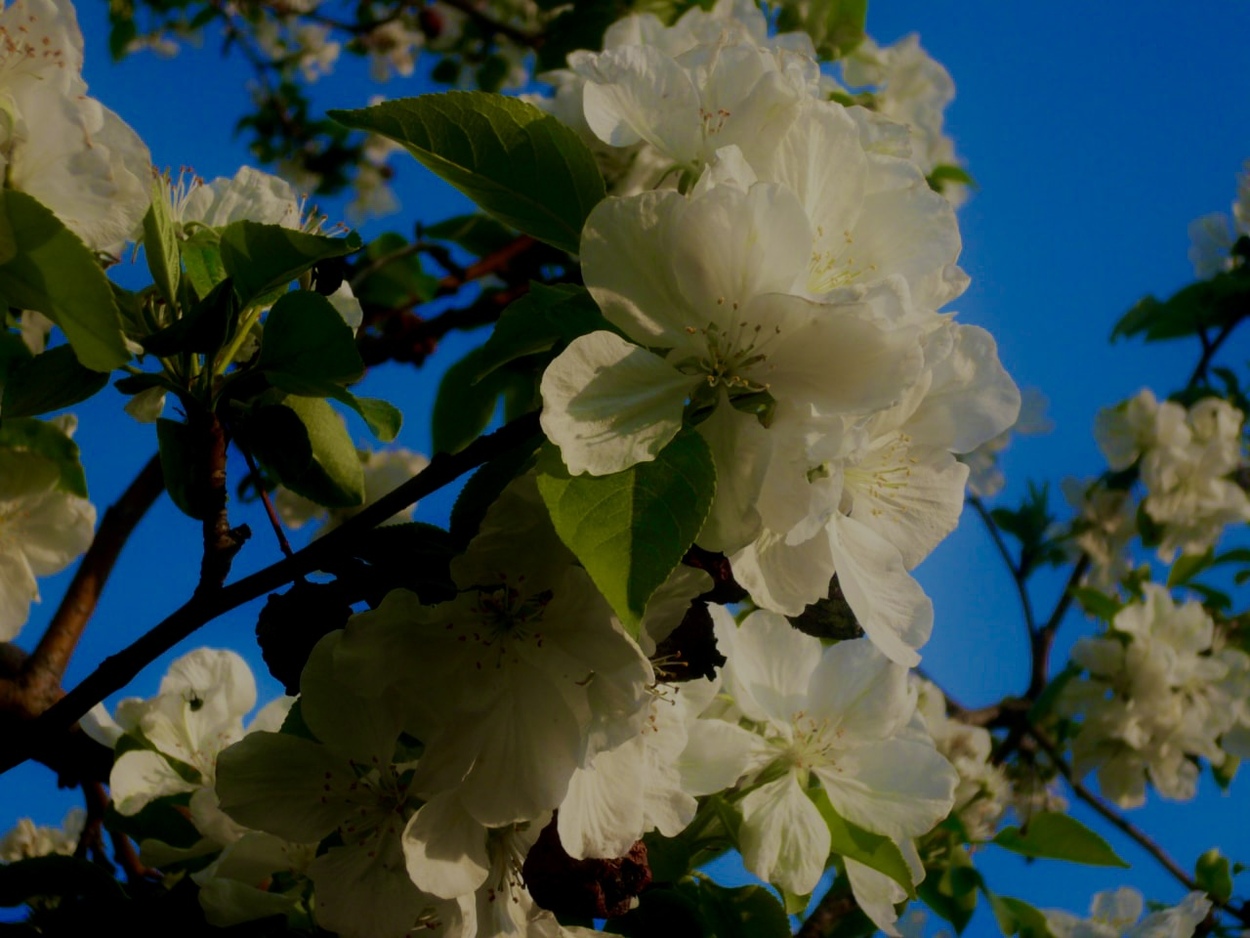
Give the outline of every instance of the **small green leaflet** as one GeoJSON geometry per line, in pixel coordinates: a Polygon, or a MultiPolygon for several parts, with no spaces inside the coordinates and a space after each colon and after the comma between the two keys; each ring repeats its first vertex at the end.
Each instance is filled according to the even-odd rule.
{"type": "Polygon", "coordinates": [[[1090,865],[1128,868],[1129,864],[1119,857],[1101,836],[1068,815],[1055,812],[1039,812],[1031,817],[1024,828],[1009,826],[999,831],[991,842],[1003,848],[1027,857],[1055,859],[1090,865]]]}
{"type": "Polygon", "coordinates": [[[476,202],[485,211],[508,226],[576,255],[586,215],[605,195],[604,184],[592,154],[576,133],[540,109],[513,98],[481,92],[452,92],[388,101],[365,109],[329,111],[329,116],[346,126],[379,134],[404,145],[421,163],[476,202]]]}
{"type": "Polygon", "coordinates": [[[146,261],[154,282],[166,302],[172,306],[176,304],[181,271],[179,243],[175,231],[175,226],[165,194],[165,187],[160,180],[155,180],[152,185],[151,202],[143,221],[143,244],[146,261]]]}
{"type": "Polygon", "coordinates": [[[131,356],[123,336],[119,311],[108,279],[92,252],[47,209],[32,197],[17,190],[5,189],[0,207],[17,252],[0,263],[0,297],[7,306],[40,311],[61,327],[83,367],[106,373],[128,362],[131,356]]]}
{"type": "Polygon", "coordinates": [[[994,895],[987,891],[986,895],[1003,934],[1007,936],[1019,936],[1019,938],[1053,938],[1044,915],[1040,910],[1021,900],[1011,897],[994,895]]]}
{"type": "Polygon", "coordinates": [[[700,532],[711,506],[716,478],[711,451],[695,431],[681,431],[656,459],[608,476],[570,476],[554,446],[546,447],[539,461],[538,485],[560,539],[573,551],[629,631],[635,637],[649,598],[671,573],[700,532]]]}
{"type": "Polygon", "coordinates": [[[320,294],[305,289],[285,293],[277,300],[266,319],[257,367],[264,372],[273,385],[292,393],[313,396],[324,396],[319,389],[326,383],[345,385],[362,377],[365,369],[354,340],[353,332],[330,302],[320,294]]]}
{"type": "Polygon", "coordinates": [[[545,285],[532,282],[529,292],[512,303],[505,309],[480,353],[478,381],[504,365],[526,356],[547,353],[566,345],[579,336],[600,330],[617,331],[603,316],[594,300],[584,287],[570,284],[545,285]]]}

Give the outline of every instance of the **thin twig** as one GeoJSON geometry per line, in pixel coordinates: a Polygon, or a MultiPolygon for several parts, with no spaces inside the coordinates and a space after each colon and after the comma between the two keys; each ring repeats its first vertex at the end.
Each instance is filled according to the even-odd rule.
{"type": "Polygon", "coordinates": [[[243,455],[256,488],[259,493],[272,529],[278,542],[279,547],[285,557],[292,557],[293,551],[267,490],[263,485],[263,481],[250,450],[242,445],[236,438],[235,442],[237,447],[243,455]]]}
{"type": "Polygon", "coordinates": [[[1209,366],[1215,355],[1242,319],[1233,319],[1226,323],[1219,331],[1214,339],[1209,338],[1205,330],[1200,331],[1198,335],[1203,349],[1202,353],[1187,383],[1187,388],[1194,388],[1201,382],[1205,382],[1209,366]]]}
{"type": "MultiPolygon", "coordinates": [[[[1056,768],[1065,779],[1074,794],[1107,821],[1131,839],[1154,858],[1163,868],[1188,890],[1202,890],[1195,880],[1151,837],[1123,816],[1113,805],[1084,785],[1064,758],[1056,743],[1044,732],[1032,725],[1028,725],[1025,732],[1045,751],[1056,768]]],[[[1235,907],[1231,902],[1222,902],[1214,896],[1210,896],[1213,902],[1243,923],[1250,926],[1250,909],[1244,904],[1235,907]]]]}
{"type": "Polygon", "coordinates": [[[968,494],[967,501],[979,515],[983,522],[1011,575],[1017,591],[1028,631],[1031,639],[1037,631],[1035,616],[1025,580],[1020,571],[1020,567],[1012,556],[1003,538],[997,523],[980,498],[972,494],[968,494]]]}
{"type": "Polygon", "coordinates": [[[504,36],[517,45],[537,49],[542,44],[543,36],[529,33],[505,22],[495,19],[479,8],[478,4],[468,0],[441,0],[445,5],[466,14],[484,33],[504,36]]]}
{"type": "Polygon", "coordinates": [[[1055,607],[1042,628],[1033,633],[1031,648],[1031,671],[1030,682],[1026,697],[1035,701],[1041,694],[1049,680],[1049,657],[1059,628],[1075,597],[1075,591],[1088,571],[1091,564],[1090,556],[1083,552],[1076,562],[1055,607]]]}
{"type": "Polygon", "coordinates": [[[538,414],[533,412],[516,419],[454,454],[437,453],[423,471],[340,526],[293,555],[238,581],[215,590],[197,591],[188,602],[124,649],[105,659],[93,673],[36,719],[17,728],[6,741],[5,752],[0,757],[0,774],[31,757],[33,752],[73,724],[96,703],[125,687],[143,668],[204,625],[228,611],[260,597],[305,574],[320,569],[360,535],[495,456],[538,435],[538,414]]]}

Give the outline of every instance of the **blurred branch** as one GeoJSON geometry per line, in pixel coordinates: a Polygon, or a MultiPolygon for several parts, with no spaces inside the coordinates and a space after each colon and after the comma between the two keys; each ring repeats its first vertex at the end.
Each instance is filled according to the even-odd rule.
{"type": "Polygon", "coordinates": [[[305,574],[321,569],[355,538],[503,451],[527,441],[539,432],[538,413],[531,413],[516,419],[491,434],[479,438],[458,453],[438,453],[420,473],[337,528],[291,556],[235,582],[216,589],[197,589],[190,600],[130,645],[106,659],[93,673],[36,719],[20,725],[8,736],[0,761],[0,774],[28,759],[55,740],[96,703],[125,687],[143,668],[204,625],[228,611],[260,597],[305,574]]]}
{"type": "Polygon", "coordinates": [[[999,526],[978,495],[969,494],[966,499],[967,503],[972,506],[982,520],[1011,575],[1019,597],[1026,626],[1031,639],[1037,634],[1037,628],[1035,616],[1025,579],[1021,573],[1020,567],[1014,559],[1003,538],[999,526]]]}
{"type": "Polygon", "coordinates": [[[836,882],[822,898],[815,909],[795,934],[795,938],[826,938],[833,935],[838,926],[845,917],[857,911],[858,907],[848,885],[842,882],[836,882]]]}

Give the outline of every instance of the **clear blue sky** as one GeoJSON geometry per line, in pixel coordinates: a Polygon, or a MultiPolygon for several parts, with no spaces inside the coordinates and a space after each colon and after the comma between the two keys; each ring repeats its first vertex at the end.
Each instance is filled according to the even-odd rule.
{"type": "MultiPolygon", "coordinates": [[[[870,32],[884,44],[912,31],[953,74],[959,94],[948,114],[949,128],[980,189],[960,213],[971,290],[954,305],[963,321],[983,325],[997,337],[1002,359],[1021,385],[1039,386],[1049,398],[1056,431],[1046,438],[1016,440],[1004,459],[1010,502],[1027,480],[1096,474],[1102,466],[1090,433],[1094,412],[1148,384],[1163,394],[1184,381],[1196,357],[1195,346],[1106,343],[1115,319],[1144,293],[1166,294],[1190,281],[1186,227],[1198,215],[1228,208],[1242,161],[1250,156],[1250,82],[1244,43],[1250,32],[1250,4],[1229,0],[1062,5],[975,0],[946,4],[877,0],[869,10],[870,32]]],[[[240,61],[222,61],[211,44],[166,61],[144,54],[114,67],[107,58],[104,2],[81,0],[90,91],[121,114],[147,142],[158,166],[192,165],[202,176],[229,175],[249,157],[231,130],[247,99],[248,70],[240,61]]],[[[934,638],[925,651],[925,668],[962,702],[975,706],[1024,689],[1026,646],[1010,581],[972,515],[918,572],[938,609],[934,638]]],[[[198,527],[163,500],[144,522],[126,550],[69,675],[74,682],[189,595],[198,569],[198,527]]],[[[1083,911],[1092,892],[1129,881],[1154,898],[1175,902],[1182,892],[1141,852],[1112,835],[1112,842],[1135,867],[1128,873],[984,857],[980,864],[994,889],[1038,903],[1083,911]]],[[[1226,799],[1205,776],[1195,805],[1152,804],[1134,815],[1187,867],[1210,845],[1250,862],[1249,778],[1239,778],[1226,799]]],[[[120,414],[121,397],[110,390],[77,410],[92,496],[103,512],[156,447],[152,433],[120,414]]],[[[395,394],[408,419],[400,442],[428,452],[428,389],[465,344],[449,343],[414,393],[410,374],[394,367],[369,375],[366,393],[395,394]]],[[[50,774],[29,765],[0,777],[1,826],[22,813],[53,823],[78,797],[71,791],[49,798],[50,774]]],[[[460,210],[458,198],[432,195],[431,178],[414,163],[402,163],[398,189],[405,211],[365,227],[365,236],[410,225],[460,210]]],[[[320,107],[359,107],[375,92],[398,97],[425,90],[416,79],[369,86],[359,62],[344,60],[335,76],[315,87],[320,107]]],[[[197,643],[249,648],[256,605],[225,617],[201,631],[197,643]]],[[[236,563],[237,574],[268,564],[278,555],[262,518],[238,514],[257,534],[236,563]]],[[[50,580],[22,639],[33,643],[68,578],[50,580]]],[[[1226,348],[1224,363],[1244,367],[1250,352],[1244,335],[1226,348]]],[[[152,694],[165,663],[146,671],[131,693],[152,694]]],[[[446,516],[449,500],[433,498],[418,515],[435,523],[446,516]]],[[[982,913],[968,933],[996,934],[992,919],[982,913]]],[[[1073,619],[1060,637],[1064,649],[1085,626],[1073,619]]],[[[261,672],[262,700],[279,691],[261,672]]]]}

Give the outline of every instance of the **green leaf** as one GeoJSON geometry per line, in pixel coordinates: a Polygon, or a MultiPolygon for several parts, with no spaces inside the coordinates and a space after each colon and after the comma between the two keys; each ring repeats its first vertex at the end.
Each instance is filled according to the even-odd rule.
{"type": "Polygon", "coordinates": [[[228,340],[237,328],[241,308],[230,280],[220,282],[201,300],[170,325],[141,339],[141,343],[147,352],[163,357],[184,353],[214,355],[228,340]]]}
{"type": "Polygon", "coordinates": [[[341,417],[322,399],[289,395],[282,404],[295,412],[305,429],[312,456],[310,464],[296,479],[280,479],[291,490],[326,507],[337,508],[356,507],[364,503],[364,480],[362,464],[341,417]]]}
{"type": "Polygon", "coordinates": [[[450,523],[451,532],[461,544],[466,544],[477,534],[487,510],[509,483],[532,465],[534,455],[543,439],[542,434],[536,434],[526,442],[502,453],[481,466],[469,478],[458,496],[451,512],[450,523]]]}
{"type": "Polygon", "coordinates": [[[582,227],[591,209],[605,196],[604,185],[593,155],[573,130],[537,108],[513,98],[479,92],[456,91],[384,102],[366,109],[328,112],[332,118],[347,126],[383,135],[405,146],[422,163],[501,222],[570,253],[578,253],[582,227]]]}
{"type": "Polygon", "coordinates": [[[1009,826],[999,831],[991,842],[1003,848],[1027,857],[1056,859],[1089,865],[1128,868],[1129,864],[1117,855],[1102,837],[1069,815],[1055,812],[1039,812],[1032,816],[1024,829],[1009,826]]]}
{"type": "Polygon", "coordinates": [[[227,274],[231,277],[242,304],[246,306],[277,290],[284,288],[319,261],[352,253],[360,249],[362,241],[354,232],[343,238],[333,238],[285,228],[242,220],[230,224],[220,231],[221,260],[227,274]]]}
{"type": "Polygon", "coordinates": [[[1123,604],[1116,599],[1091,587],[1073,587],[1070,591],[1072,595],[1086,612],[1095,618],[1109,622],[1123,609],[1123,604]]]}
{"type": "Polygon", "coordinates": [[[157,180],[152,184],[151,203],[143,221],[143,247],[149,271],[157,288],[170,306],[176,305],[181,270],[180,250],[175,227],[165,195],[165,187],[157,180]]]}
{"type": "Polygon", "coordinates": [[[106,385],[109,377],[107,373],[93,371],[82,366],[70,346],[62,345],[48,350],[15,369],[2,384],[3,388],[3,400],[0,404],[0,415],[6,418],[34,416],[71,406],[92,396],[106,385]]]}
{"type": "Polygon", "coordinates": [[[910,898],[916,898],[916,892],[909,869],[897,845],[887,837],[867,831],[841,817],[834,808],[823,790],[817,790],[808,793],[824,819],[830,831],[832,852],[859,862],[890,877],[902,887],[910,898]]]}
{"type": "Polygon", "coordinates": [[[791,931],[786,911],[773,894],[766,887],[755,885],[728,888],[720,886],[705,876],[700,875],[679,885],[679,889],[695,899],[709,934],[721,938],[789,938],[791,931]]]}
{"type": "Polygon", "coordinates": [[[631,634],[635,634],[647,603],[654,591],[662,584],[697,537],[710,510],[716,480],[715,467],[708,446],[695,431],[681,431],[654,461],[641,463],[619,473],[603,476],[570,476],[554,447],[547,447],[540,458],[538,485],[559,536],[578,558],[631,634]]]}
{"type": "Polygon", "coordinates": [[[454,217],[424,228],[423,233],[426,237],[455,244],[474,255],[480,257],[501,249],[517,237],[517,232],[503,225],[490,216],[481,214],[471,214],[454,217]]]}
{"type": "Polygon", "coordinates": [[[936,914],[952,924],[957,933],[962,933],[975,911],[982,882],[966,851],[961,846],[950,854],[948,865],[937,869],[930,869],[927,876],[917,887],[917,895],[936,914]]]}
{"type": "Polygon", "coordinates": [[[185,266],[185,276],[199,298],[205,297],[221,282],[227,278],[227,272],[222,262],[220,236],[217,231],[207,228],[197,228],[179,245],[182,261],[185,266]]]}
{"type": "Polygon", "coordinates": [[[1027,903],[1015,898],[996,895],[986,892],[987,897],[1003,934],[1007,936],[1019,936],[1019,938],[1054,938],[1048,926],[1044,913],[1027,903]]]}
{"type": "Polygon", "coordinates": [[[413,246],[402,235],[392,232],[382,234],[367,245],[361,263],[362,269],[380,263],[352,289],[361,304],[390,308],[406,307],[432,299],[437,292],[438,279],[423,271],[419,255],[408,250],[413,246]]]}
{"type": "Polygon", "coordinates": [[[594,300],[584,287],[570,284],[546,285],[532,282],[529,292],[509,305],[500,316],[490,337],[481,349],[478,380],[506,364],[528,356],[558,351],[577,337],[599,330],[618,332],[603,316],[594,300]]]}
{"type": "Polygon", "coordinates": [[[174,504],[185,514],[197,520],[204,520],[212,515],[213,505],[206,498],[202,487],[196,483],[203,479],[206,456],[204,440],[187,424],[165,418],[157,418],[156,427],[161,464],[167,490],[174,504]]]}
{"type": "Polygon", "coordinates": [[[783,4],[777,27],[779,32],[802,30],[810,35],[822,60],[836,60],[854,50],[864,38],[867,7],[867,0],[811,0],[805,4],[789,0],[783,4]]]}
{"type": "Polygon", "coordinates": [[[54,421],[43,421],[32,418],[6,418],[0,421],[0,447],[29,451],[48,459],[55,463],[59,471],[59,489],[84,498],[89,494],[77,444],[58,427],[54,421]]]}
{"type": "Polygon", "coordinates": [[[534,376],[506,369],[497,370],[479,380],[483,348],[473,350],[446,371],[440,382],[431,417],[433,449],[437,452],[457,453],[479,436],[486,428],[495,414],[501,397],[512,410],[528,410],[533,402],[535,382],[534,376]]]}
{"type": "Polygon", "coordinates": [[[403,418],[399,409],[383,399],[358,397],[345,391],[332,396],[351,407],[361,416],[372,433],[380,442],[387,443],[395,440],[402,426],[403,418]]]}
{"type": "Polygon", "coordinates": [[[954,164],[938,164],[928,175],[927,182],[935,191],[942,192],[946,185],[953,183],[971,186],[975,185],[975,181],[965,168],[954,164]]]}
{"type": "Polygon", "coordinates": [[[261,347],[257,366],[275,386],[294,394],[325,397],[318,389],[326,383],[344,385],[363,377],[365,367],[356,346],[353,332],[327,298],[313,291],[299,290],[283,294],[272,307],[265,321],[261,347]]]}
{"type": "Polygon", "coordinates": [[[0,329],[0,389],[2,389],[11,374],[34,357],[32,353],[18,333],[0,329]]]}
{"type": "Polygon", "coordinates": [[[1212,848],[1201,855],[1197,861],[1195,880],[1197,887],[1221,902],[1226,902],[1232,897],[1233,885],[1229,859],[1221,855],[1217,848],[1212,848]]]}
{"type": "Polygon", "coordinates": [[[1140,335],[1148,342],[1161,341],[1195,335],[1201,331],[1227,327],[1245,318],[1250,307],[1250,271],[1241,268],[1216,274],[1213,278],[1186,286],[1166,300],[1160,301],[1152,296],[1143,298],[1123,316],[1112,331],[1111,340],[1140,335]]]}
{"type": "Polygon", "coordinates": [[[312,447],[308,432],[298,414],[285,404],[263,404],[234,425],[240,444],[250,452],[283,483],[298,479],[309,467],[313,458],[312,447]]]}
{"type": "Polygon", "coordinates": [[[1199,554],[1183,554],[1174,562],[1168,576],[1167,584],[1170,588],[1187,583],[1192,578],[1211,566],[1214,561],[1214,548],[1209,548],[1206,552],[1199,554]]]}
{"type": "Polygon", "coordinates": [[[131,356],[123,337],[120,317],[109,281],[90,250],[49,211],[32,197],[17,190],[5,189],[0,207],[14,238],[17,253],[0,264],[0,297],[6,305],[42,312],[62,329],[82,364],[89,369],[107,372],[128,362],[131,356]]]}

